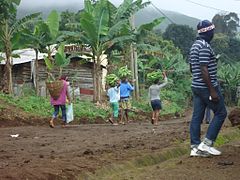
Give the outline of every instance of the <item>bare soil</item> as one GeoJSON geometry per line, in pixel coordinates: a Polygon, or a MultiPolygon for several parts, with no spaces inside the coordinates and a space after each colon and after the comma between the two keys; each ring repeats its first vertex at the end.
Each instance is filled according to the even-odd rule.
{"type": "MultiPolygon", "coordinates": [[[[134,121],[126,125],[113,126],[99,119],[100,124],[79,124],[73,123],[64,128],[58,125],[53,129],[48,126],[48,119],[44,118],[30,116],[13,106],[6,106],[0,109],[0,180],[11,179],[71,179],[163,179],[240,179],[240,139],[218,148],[223,152],[222,156],[209,158],[188,158],[189,150],[175,158],[166,158],[151,164],[145,164],[139,161],[139,159],[144,161],[145,157],[151,156],[161,159],[160,153],[172,148],[183,146],[189,138],[189,123],[191,112],[186,112],[186,116],[181,118],[167,117],[162,117],[159,126],[153,126],[149,120],[150,118],[140,113],[141,121],[134,121]],[[135,166],[128,167],[131,162],[135,162],[135,166]],[[10,136],[19,134],[18,138],[10,136]]],[[[222,133],[234,130],[239,131],[238,127],[231,127],[230,123],[227,119],[223,128],[222,133]]],[[[203,133],[207,126],[203,124],[203,133]]]]}

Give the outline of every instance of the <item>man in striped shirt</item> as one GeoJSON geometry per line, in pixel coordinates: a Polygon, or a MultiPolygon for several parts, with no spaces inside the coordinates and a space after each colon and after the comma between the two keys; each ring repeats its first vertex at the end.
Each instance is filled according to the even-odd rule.
{"type": "Polygon", "coordinates": [[[199,35],[196,40],[193,44],[190,50],[189,59],[190,68],[192,75],[192,81],[193,103],[194,105],[192,119],[190,125],[191,147],[191,151],[190,156],[200,156],[219,155],[222,153],[213,147],[213,145],[216,139],[224,121],[227,115],[227,113],[224,102],[217,79],[217,64],[216,57],[210,45],[210,41],[211,41],[214,35],[214,30],[215,26],[208,20],[200,21],[197,27],[199,35]],[[201,123],[205,113],[205,108],[208,106],[214,112],[214,116],[212,120],[209,125],[206,135],[203,141],[201,143],[200,137],[201,127],[201,123]]]}

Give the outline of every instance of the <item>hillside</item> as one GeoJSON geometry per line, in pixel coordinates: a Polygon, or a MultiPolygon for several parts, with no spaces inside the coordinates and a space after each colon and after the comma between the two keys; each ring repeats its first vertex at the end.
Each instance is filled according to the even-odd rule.
{"type": "Polygon", "coordinates": [[[136,14],[135,20],[136,26],[138,26],[144,23],[150,22],[156,18],[160,17],[167,16],[170,20],[167,19],[167,18],[163,21],[159,27],[160,29],[164,31],[169,24],[171,24],[171,22],[170,21],[171,19],[174,23],[178,24],[187,25],[195,29],[197,24],[200,20],[196,18],[190,17],[183,14],[171,11],[164,10],[160,10],[164,13],[162,14],[155,9],[152,8],[152,7],[148,7],[140,11],[136,14]]]}
{"type": "MultiPolygon", "coordinates": [[[[42,12],[44,18],[46,18],[49,13],[52,9],[55,9],[60,12],[67,10],[74,12],[77,12],[79,8],[80,9],[83,7],[77,7],[73,5],[69,4],[68,6],[58,6],[57,4],[53,6],[45,6],[34,8],[29,8],[20,6],[18,9],[18,16],[19,18],[31,13],[38,12],[42,12]]],[[[191,27],[195,28],[197,23],[199,22],[199,19],[187,16],[183,14],[171,11],[163,10],[161,10],[165,15],[171,19],[174,23],[179,24],[189,25],[191,27]]],[[[159,12],[151,7],[147,7],[136,14],[135,21],[136,26],[138,26],[142,24],[147,23],[158,17],[162,17],[163,15],[159,12]]],[[[159,26],[160,29],[164,31],[169,24],[171,24],[170,20],[165,19],[163,23],[159,26]]]]}

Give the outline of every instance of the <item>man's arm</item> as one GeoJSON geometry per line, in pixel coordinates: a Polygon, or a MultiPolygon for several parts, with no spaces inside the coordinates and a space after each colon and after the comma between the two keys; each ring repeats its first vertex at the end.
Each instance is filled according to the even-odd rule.
{"type": "Polygon", "coordinates": [[[219,101],[219,98],[217,93],[214,87],[212,86],[211,81],[209,74],[208,68],[207,65],[201,65],[201,69],[202,77],[204,81],[207,85],[208,88],[210,92],[210,95],[212,99],[212,101],[216,102],[219,101]]]}

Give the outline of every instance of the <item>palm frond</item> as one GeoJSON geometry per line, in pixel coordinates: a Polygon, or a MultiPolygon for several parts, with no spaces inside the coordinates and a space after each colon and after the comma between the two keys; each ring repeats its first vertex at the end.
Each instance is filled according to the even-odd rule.
{"type": "Polygon", "coordinates": [[[122,29],[127,26],[125,25],[130,21],[126,20],[122,20],[120,21],[115,24],[109,29],[108,36],[111,38],[117,35],[118,34],[120,34],[122,29]]]}
{"type": "Polygon", "coordinates": [[[85,12],[81,14],[81,19],[80,24],[82,29],[85,33],[89,39],[88,41],[97,42],[97,30],[95,24],[94,19],[92,15],[86,12],[85,12]]]}
{"type": "Polygon", "coordinates": [[[46,23],[47,24],[50,31],[50,33],[53,39],[57,37],[59,30],[59,16],[56,10],[55,10],[51,11],[51,12],[48,17],[46,23]]]}
{"type": "Polygon", "coordinates": [[[11,35],[16,32],[21,30],[22,28],[23,30],[24,25],[29,22],[32,21],[40,15],[42,13],[34,13],[29,15],[28,15],[24,17],[23,18],[16,21],[11,27],[9,34],[11,35]]]}

